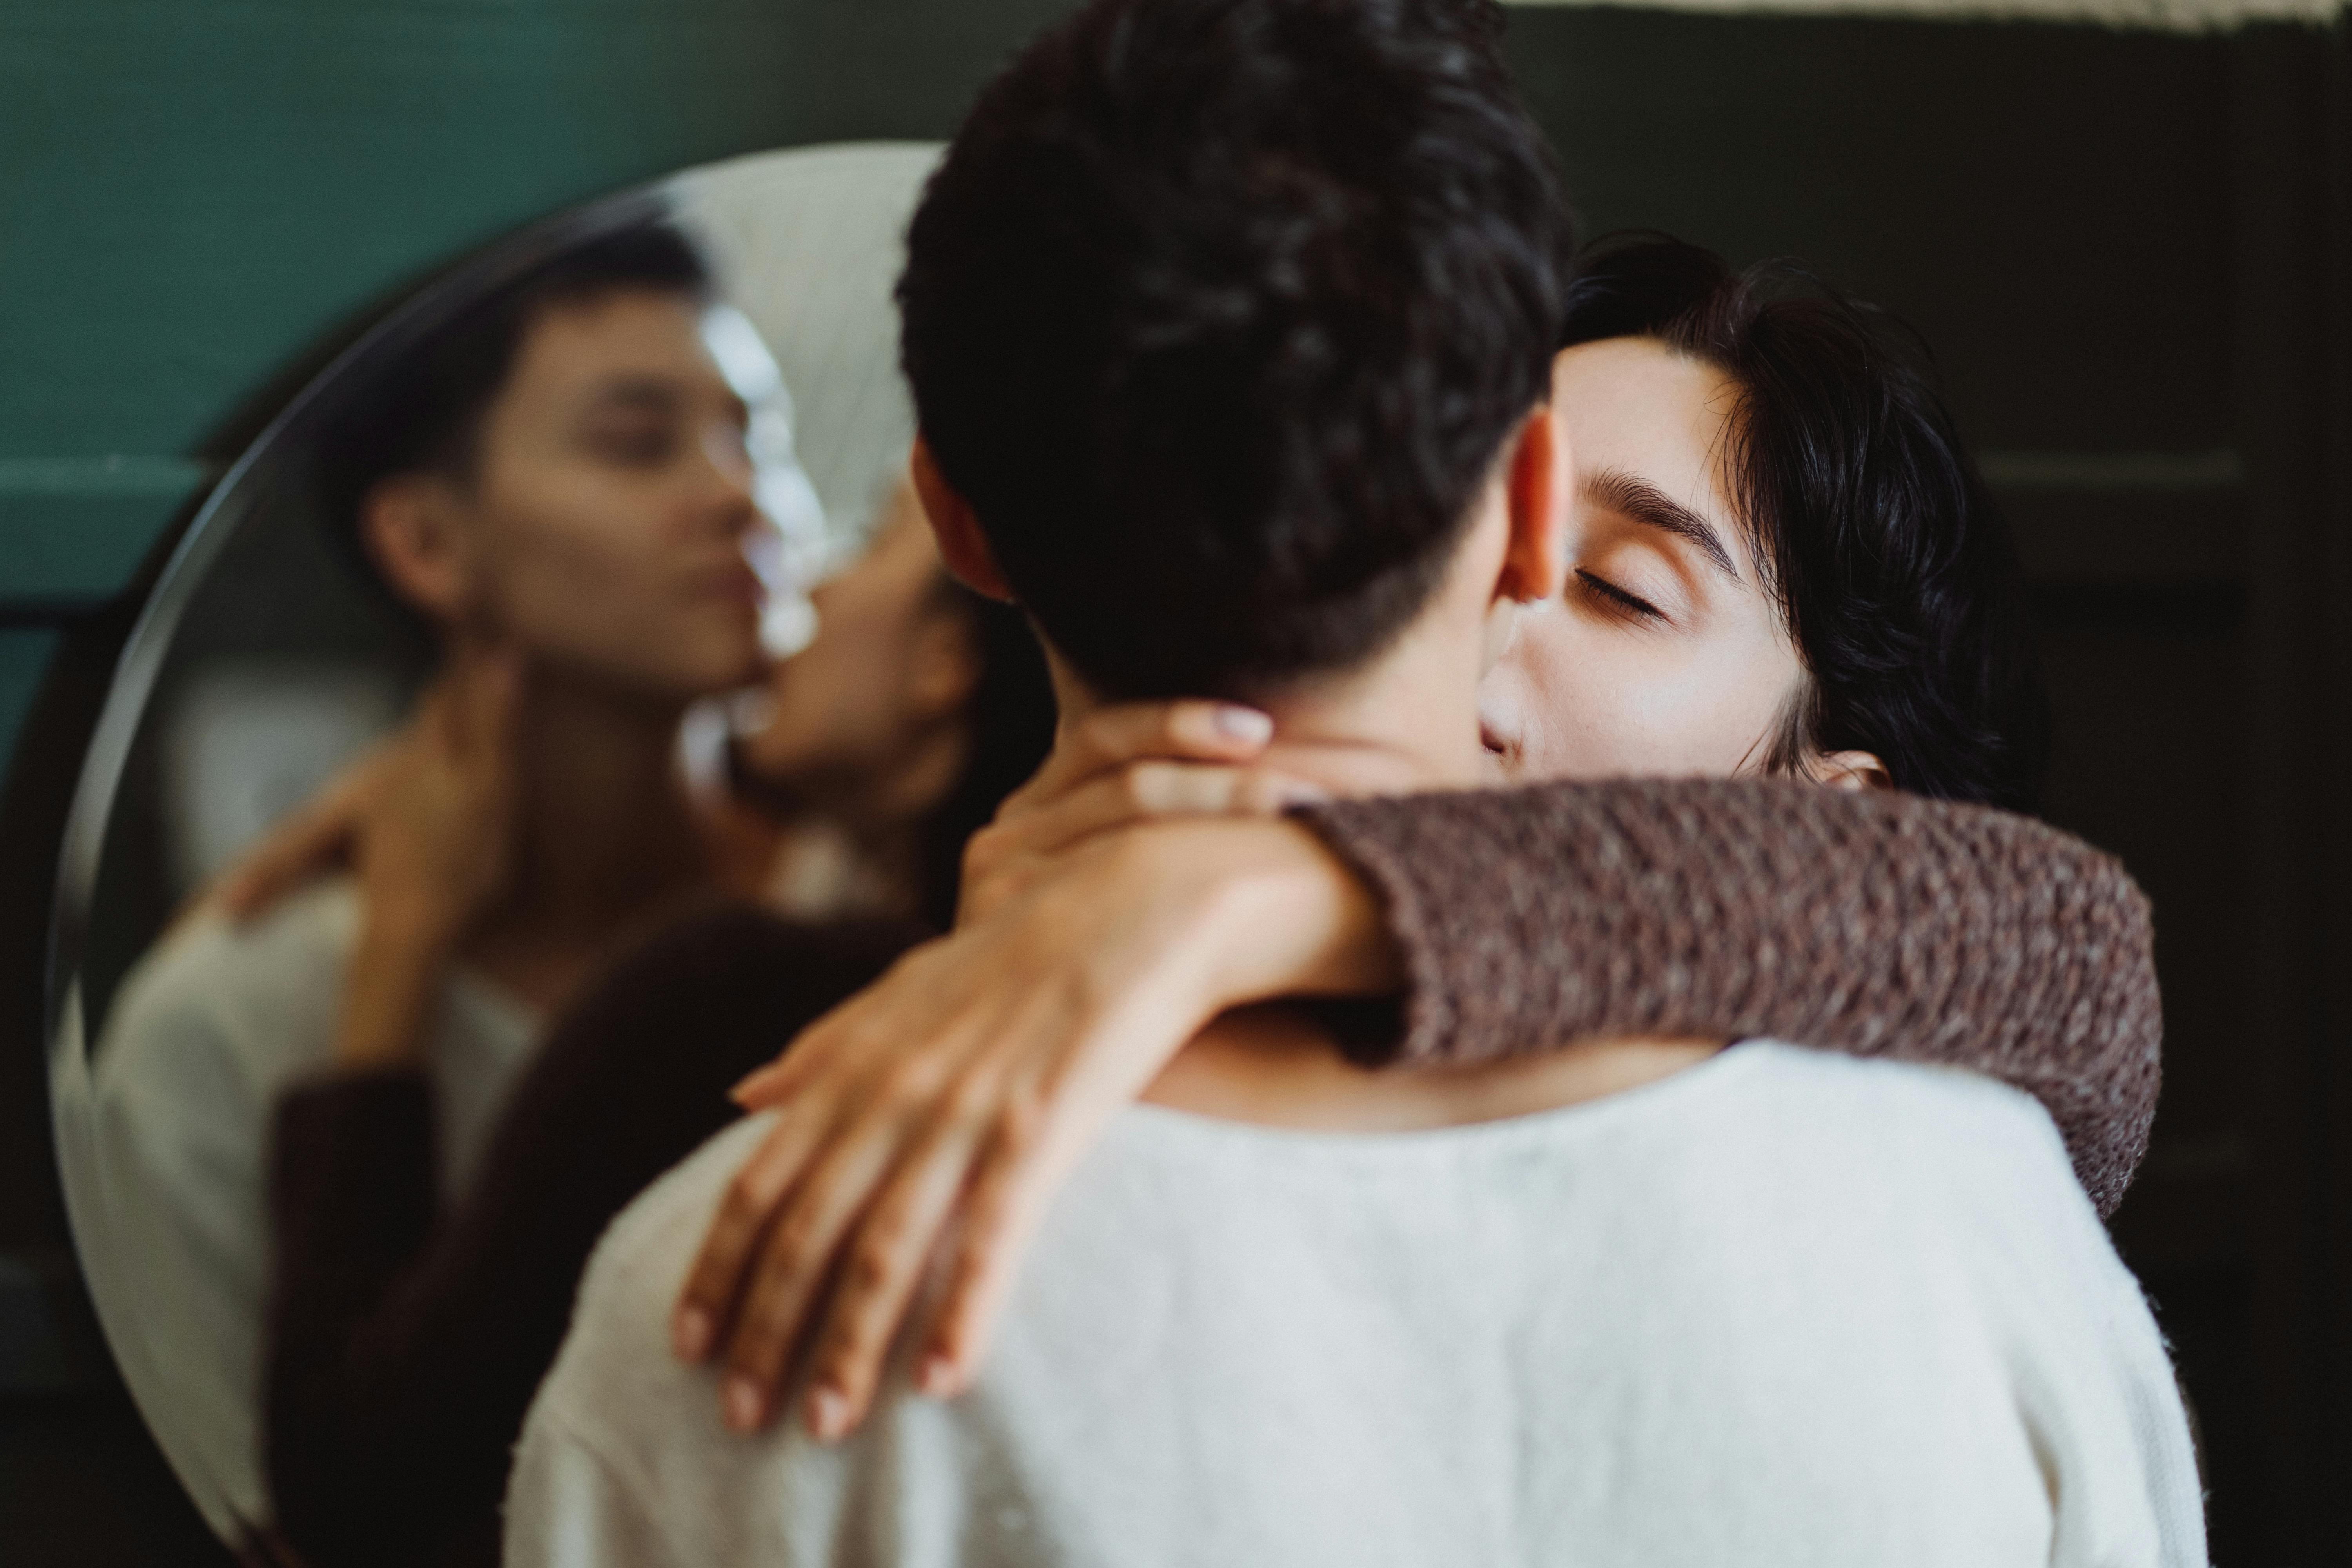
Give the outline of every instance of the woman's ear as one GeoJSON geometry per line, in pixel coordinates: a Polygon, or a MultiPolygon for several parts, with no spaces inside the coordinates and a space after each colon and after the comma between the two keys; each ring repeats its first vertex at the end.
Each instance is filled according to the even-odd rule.
{"type": "Polygon", "coordinates": [[[1871,752],[1858,751],[1840,751],[1818,755],[1812,759],[1809,771],[1813,780],[1829,787],[1852,791],[1893,788],[1891,776],[1880,759],[1871,752]]]}
{"type": "Polygon", "coordinates": [[[1567,436],[1549,401],[1529,413],[1515,437],[1507,480],[1510,535],[1502,572],[1496,585],[1497,596],[1525,603],[1546,602],[1562,592],[1566,572],[1566,510],[1571,482],[1567,436]]]}
{"type": "Polygon", "coordinates": [[[987,597],[1011,604],[1014,597],[995,562],[971,507],[944,479],[923,437],[919,434],[910,455],[909,468],[920,501],[937,542],[940,556],[950,572],[968,587],[987,597]]]}
{"type": "Polygon", "coordinates": [[[363,547],[398,597],[443,623],[457,623],[473,590],[471,565],[446,480],[425,472],[396,474],[379,482],[362,500],[358,528],[363,547]]]}

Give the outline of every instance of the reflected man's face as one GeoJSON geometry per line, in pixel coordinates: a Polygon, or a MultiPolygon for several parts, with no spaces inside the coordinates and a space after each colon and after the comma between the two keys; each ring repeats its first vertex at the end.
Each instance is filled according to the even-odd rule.
{"type": "Polygon", "coordinates": [[[890,793],[896,773],[944,724],[956,722],[979,673],[967,619],[942,593],[948,579],[912,482],[899,477],[870,545],[861,556],[813,590],[817,630],[810,645],[778,666],[770,681],[770,720],[746,744],[747,757],[766,777],[845,811],[890,793]]]}
{"type": "Polygon", "coordinates": [[[535,658],[667,699],[696,697],[756,681],[764,668],[758,634],[763,591],[744,556],[747,533],[768,526],[752,500],[753,471],[743,447],[746,411],[705,348],[693,300],[646,291],[617,291],[544,310],[530,325],[509,378],[482,421],[473,476],[460,500],[467,539],[466,614],[485,630],[511,637],[535,658]]]}

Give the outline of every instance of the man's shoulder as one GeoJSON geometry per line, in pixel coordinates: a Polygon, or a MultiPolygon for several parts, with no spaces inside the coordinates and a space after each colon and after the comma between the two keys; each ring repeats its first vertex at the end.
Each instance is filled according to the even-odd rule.
{"type": "Polygon", "coordinates": [[[1765,1114],[1774,1128],[1864,1143],[1892,1140],[1927,1154],[1969,1163],[2004,1159],[2068,1170],[2063,1144],[2044,1107],[2032,1097],[1982,1074],[1958,1068],[1923,1064],[1794,1045],[1775,1040],[1757,1040],[1734,1048],[1744,1070],[1739,1088],[1744,1109],[1765,1114]]]}
{"type": "Polygon", "coordinates": [[[772,1115],[747,1117],[715,1135],[634,1198],[609,1225],[583,1275],[572,1326],[544,1395],[562,1403],[570,1417],[594,1419],[597,1412],[638,1408],[640,1400],[672,1400],[680,1384],[706,1381],[703,1373],[678,1363],[669,1350],[668,1316],[690,1261],[730,1182],[772,1124],[772,1115]]]}
{"type": "Polygon", "coordinates": [[[1723,1099],[1695,1159],[1737,1179],[1727,1205],[1768,1229],[1779,1218],[1849,1227],[1918,1255],[1972,1255],[1988,1267],[2016,1268],[2034,1252],[2042,1266],[2104,1267],[2113,1252],[2047,1110],[2031,1096],[1969,1070],[1761,1041],[1738,1047],[1738,1093],[1723,1099]]]}
{"type": "Polygon", "coordinates": [[[673,1265],[681,1275],[729,1182],[776,1121],[772,1112],[746,1116],[719,1131],[652,1183],[617,1214],[596,1249],[583,1280],[583,1300],[592,1289],[612,1294],[635,1284],[658,1267],[673,1265]]]}

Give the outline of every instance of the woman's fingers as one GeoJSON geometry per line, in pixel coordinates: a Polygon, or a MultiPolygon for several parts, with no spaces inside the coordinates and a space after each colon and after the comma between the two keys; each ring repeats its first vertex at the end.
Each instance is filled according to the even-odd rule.
{"type": "Polygon", "coordinates": [[[699,1363],[715,1352],[780,1203],[831,1126],[825,1109],[809,1104],[781,1119],[729,1185],[688,1274],[672,1318],[673,1346],[681,1359],[699,1363]]]}
{"type": "Polygon", "coordinates": [[[1053,800],[1099,772],[1140,760],[1160,759],[1238,763],[1255,756],[1272,738],[1272,720],[1255,709],[1201,700],[1167,702],[1119,704],[1098,710],[1057,734],[1055,748],[1036,775],[1006,803],[1005,812],[1013,815],[1053,800]]]}
{"type": "Polygon", "coordinates": [[[272,828],[223,879],[216,897],[232,919],[246,921],[259,915],[294,889],[350,861],[371,795],[389,765],[389,749],[381,746],[345,768],[311,802],[272,828]]]}
{"type": "Polygon", "coordinates": [[[730,1337],[722,1412],[729,1426],[740,1432],[756,1431],[770,1420],[796,1350],[805,1342],[808,1315],[832,1271],[839,1241],[874,1194],[903,1135],[897,1126],[852,1123],[841,1129],[799,1176],[761,1247],[730,1337]]]}
{"type": "Polygon", "coordinates": [[[1052,752],[1035,775],[1003,803],[991,825],[967,845],[957,925],[968,925],[1018,890],[1027,863],[1119,822],[1173,812],[1223,812],[1276,786],[1244,781],[1235,772],[1261,752],[1273,735],[1271,718],[1255,710],[1212,700],[1124,703],[1097,710],[1059,731],[1052,752]]]}
{"type": "Polygon", "coordinates": [[[1258,769],[1168,762],[1134,763],[1107,773],[1007,828],[1021,833],[1021,847],[1027,853],[1050,855],[1097,832],[1138,822],[1175,816],[1273,815],[1292,805],[1328,798],[1328,793],[1309,782],[1258,769]]]}
{"type": "Polygon", "coordinates": [[[976,1375],[1045,1206],[1058,1186],[1066,1160],[1048,1158],[1033,1137],[1001,1142],[986,1150],[961,1212],[961,1232],[938,1310],[916,1365],[915,1381],[919,1391],[939,1398],[961,1393],[976,1375]]]}
{"type": "MultiPolygon", "coordinates": [[[[781,1064],[738,1085],[738,1099],[758,1100],[787,1085],[786,1117],[824,1129],[789,1154],[746,1172],[723,1203],[680,1305],[681,1322],[729,1334],[727,1416],[739,1428],[763,1425],[798,1352],[814,1352],[810,1426],[824,1433],[843,1431],[861,1415],[950,1215],[968,1223],[944,1345],[956,1376],[970,1376],[1037,1215],[1076,1159],[1223,1003],[1197,984],[1195,944],[1222,931],[1223,898],[1201,900],[1190,881],[1139,910],[1119,896],[1139,875],[1151,888],[1174,866],[1199,871],[1172,842],[1113,840],[1069,858],[1064,870],[990,920],[925,945],[824,1025],[822,1056],[796,1045],[781,1064]]],[[[680,1351],[692,1353],[709,1344],[680,1329],[680,1351]]]]}
{"type": "Polygon", "coordinates": [[[960,924],[981,919],[1020,890],[1045,861],[1093,836],[1139,823],[1181,816],[1274,816],[1294,805],[1327,799],[1328,792],[1307,781],[1260,768],[1149,760],[1109,770],[1023,814],[1003,817],[976,834],[967,847],[960,924]]]}
{"type": "Polygon", "coordinates": [[[856,1428],[867,1412],[890,1350],[934,1251],[941,1229],[969,1178],[973,1156],[985,1142],[984,1130],[967,1116],[950,1116],[898,1166],[879,1195],[856,1224],[815,1341],[805,1418],[809,1432],[824,1441],[836,1440],[856,1428]]]}
{"type": "MultiPolygon", "coordinates": [[[[846,1071],[856,1073],[872,1047],[861,1052],[860,1044],[867,1039],[867,1019],[878,1014],[885,1022],[874,1032],[891,1040],[918,1037],[936,1015],[927,1011],[919,1024],[890,1011],[890,1002],[920,988],[910,986],[901,971],[924,963],[929,943],[903,955],[876,985],[840,1005],[793,1038],[774,1059],[746,1075],[729,1090],[730,1098],[749,1112],[782,1105],[798,1095],[801,1085],[826,1078],[839,1062],[847,1062],[846,1071]]],[[[937,1008],[949,1000],[936,990],[920,992],[937,1008]]]]}
{"type": "Polygon", "coordinates": [[[266,911],[289,893],[347,858],[357,826],[357,812],[313,806],[275,829],[229,873],[217,896],[229,917],[242,922],[266,911]]]}
{"type": "Polygon", "coordinates": [[[729,1097],[744,1110],[755,1112],[782,1103],[791,1097],[790,1085],[796,1075],[788,1073],[787,1065],[793,1052],[789,1049],[784,1055],[746,1075],[729,1089],[729,1097]]]}

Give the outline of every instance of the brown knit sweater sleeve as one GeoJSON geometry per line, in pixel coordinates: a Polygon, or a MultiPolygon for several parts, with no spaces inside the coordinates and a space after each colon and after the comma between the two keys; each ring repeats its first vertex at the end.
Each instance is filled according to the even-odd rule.
{"type": "Polygon", "coordinates": [[[2031,818],[1886,792],[1848,793],[1786,780],[1627,780],[1327,803],[1297,814],[1381,894],[1405,960],[1409,984],[1394,1059],[1478,1060],[1595,1036],[1770,1037],[1813,1047],[1979,1069],[2036,1096],[2054,1117],[2084,1186],[2103,1214],[2113,1212],[2145,1151],[2158,1092],[2161,1020],[2147,900],[2116,860],[2031,818]]]}

